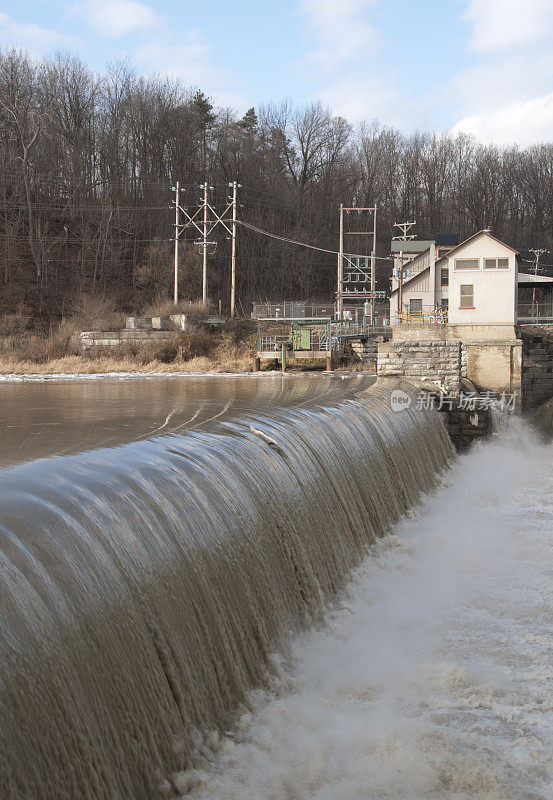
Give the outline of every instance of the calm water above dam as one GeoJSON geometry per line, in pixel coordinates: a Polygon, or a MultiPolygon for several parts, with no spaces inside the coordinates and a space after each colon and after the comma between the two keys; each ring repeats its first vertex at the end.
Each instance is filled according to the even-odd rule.
{"type": "Polygon", "coordinates": [[[0,384],[0,797],[12,800],[151,800],[188,794],[202,800],[550,800],[553,796],[553,446],[541,444],[523,423],[512,419],[497,436],[456,461],[437,412],[391,411],[390,389],[363,378],[178,378],[0,384]]]}
{"type": "Polygon", "coordinates": [[[277,374],[259,376],[153,377],[46,379],[8,382],[0,380],[0,467],[53,455],[66,455],[103,447],[111,447],[183,430],[196,430],[215,427],[224,419],[246,411],[295,406],[315,401],[321,404],[353,395],[371,384],[374,379],[358,376],[341,379],[317,375],[312,377],[288,376],[284,378],[277,374]]]}

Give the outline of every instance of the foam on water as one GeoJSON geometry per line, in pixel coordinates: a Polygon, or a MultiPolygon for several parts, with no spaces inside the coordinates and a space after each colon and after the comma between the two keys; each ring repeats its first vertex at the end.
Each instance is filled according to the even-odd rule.
{"type": "Polygon", "coordinates": [[[243,714],[235,730],[225,739],[215,766],[172,777],[183,793],[192,787],[193,798],[228,800],[368,800],[390,798],[397,800],[467,800],[544,800],[553,798],[553,446],[540,444],[521,420],[513,420],[499,436],[462,457],[436,494],[427,498],[422,508],[395,528],[394,535],[381,541],[357,571],[344,602],[328,615],[326,626],[297,637],[277,693],[258,692],[253,699],[255,710],[243,714]]]}

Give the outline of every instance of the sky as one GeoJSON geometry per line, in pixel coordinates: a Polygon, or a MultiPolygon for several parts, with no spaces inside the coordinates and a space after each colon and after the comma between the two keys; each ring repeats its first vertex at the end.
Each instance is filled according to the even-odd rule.
{"type": "Polygon", "coordinates": [[[112,62],[128,58],[138,73],[170,74],[203,91],[217,106],[230,107],[242,115],[248,108],[285,100],[301,105],[318,100],[353,123],[376,120],[407,133],[416,130],[465,131],[486,142],[530,144],[553,139],[553,0],[280,0],[276,2],[241,0],[23,0],[10,5],[0,0],[0,46],[21,48],[38,57],[66,51],[78,55],[84,63],[99,71],[112,62]]]}

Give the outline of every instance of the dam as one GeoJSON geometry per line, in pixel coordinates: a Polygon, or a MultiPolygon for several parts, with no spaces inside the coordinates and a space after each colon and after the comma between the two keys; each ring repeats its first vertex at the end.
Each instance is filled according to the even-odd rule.
{"type": "Polygon", "coordinates": [[[393,411],[389,396],[395,386],[414,393],[407,384],[355,378],[226,379],[54,383],[31,388],[28,409],[16,385],[5,393],[6,436],[0,471],[0,571],[2,586],[0,665],[0,794],[10,800],[68,798],[297,798],[547,798],[553,776],[549,725],[552,612],[548,589],[553,563],[548,537],[553,517],[551,452],[520,419],[506,420],[494,438],[456,459],[440,415],[433,409],[393,411]],[[25,421],[27,436],[9,426],[16,409],[25,421]],[[43,412],[57,434],[48,437],[37,422],[43,412]]]}

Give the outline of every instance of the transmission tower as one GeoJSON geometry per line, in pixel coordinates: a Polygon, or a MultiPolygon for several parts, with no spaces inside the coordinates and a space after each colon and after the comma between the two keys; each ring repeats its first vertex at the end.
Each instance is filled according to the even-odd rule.
{"type": "Polygon", "coordinates": [[[209,240],[210,235],[220,223],[230,235],[232,242],[231,271],[231,316],[235,315],[236,244],[237,216],[237,193],[240,185],[235,181],[228,186],[233,189],[233,196],[228,198],[228,203],[221,214],[209,203],[209,191],[213,191],[214,187],[210,186],[205,182],[198,187],[203,191],[198,207],[191,211],[180,203],[180,185],[177,180],[176,186],[171,188],[175,193],[174,271],[174,304],[178,304],[178,269],[179,239],[186,229],[194,229],[201,237],[195,242],[202,252],[202,304],[206,307],[208,300],[208,252],[210,247],[217,248],[217,242],[209,240]],[[181,221],[181,214],[184,218],[184,222],[181,221]]]}
{"type": "Polygon", "coordinates": [[[374,303],[376,296],[382,294],[375,291],[375,267],[377,218],[377,207],[345,207],[342,203],[339,210],[340,216],[340,236],[338,258],[337,297],[337,319],[344,320],[344,300],[360,300],[369,301],[371,325],[374,321],[374,303]],[[370,253],[365,256],[353,255],[344,251],[345,236],[360,236],[367,237],[370,247],[370,253]],[[367,227],[361,230],[345,231],[344,226],[344,213],[367,214],[367,227]]]}

